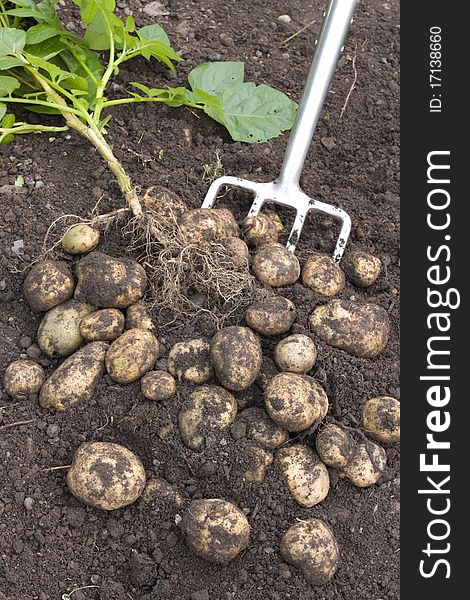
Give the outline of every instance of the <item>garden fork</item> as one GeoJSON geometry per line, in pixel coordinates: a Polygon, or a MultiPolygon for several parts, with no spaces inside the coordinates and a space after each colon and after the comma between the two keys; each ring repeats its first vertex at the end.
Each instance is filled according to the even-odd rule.
{"type": "Polygon", "coordinates": [[[308,212],[312,210],[329,215],[341,222],[341,228],[332,257],[336,262],[340,261],[348,239],[351,227],[351,219],[345,211],[332,205],[312,199],[301,190],[299,185],[300,177],[305,160],[336,65],[342,50],[344,42],[353,14],[357,0],[330,0],[319,37],[316,43],[316,48],[296,118],[288,143],[280,174],[276,180],[268,183],[260,183],[236,177],[226,176],[216,179],[209,188],[201,208],[211,208],[216,200],[220,188],[224,186],[245,189],[253,192],[255,197],[247,216],[256,216],[266,202],[283,205],[296,210],[296,216],[286,246],[289,251],[294,251],[299,238],[308,212]]]}

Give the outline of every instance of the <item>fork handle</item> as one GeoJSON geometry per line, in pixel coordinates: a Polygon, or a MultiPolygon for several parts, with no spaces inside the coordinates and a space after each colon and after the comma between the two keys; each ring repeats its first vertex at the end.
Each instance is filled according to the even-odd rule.
{"type": "Polygon", "coordinates": [[[330,0],[319,36],[300,104],[297,113],[295,122],[289,138],[284,159],[279,177],[277,181],[279,185],[294,185],[298,186],[302,170],[312,138],[314,134],[325,98],[342,49],[343,44],[350,25],[357,0],[330,0]]]}

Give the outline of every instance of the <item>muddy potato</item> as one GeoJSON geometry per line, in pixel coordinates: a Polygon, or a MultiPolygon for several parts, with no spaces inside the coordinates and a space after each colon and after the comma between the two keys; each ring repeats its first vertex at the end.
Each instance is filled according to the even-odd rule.
{"type": "Polygon", "coordinates": [[[262,360],[261,344],[257,336],[249,328],[240,326],[232,326],[221,329],[213,336],[210,346],[210,355],[216,376],[224,387],[233,391],[239,391],[247,389],[256,379],[260,371],[262,360]]]}
{"type": "Polygon", "coordinates": [[[249,541],[250,529],[249,523],[242,511],[232,503],[219,499],[203,499],[192,501],[183,515],[181,528],[188,544],[194,552],[208,561],[220,563],[226,563],[232,560],[243,550],[247,547],[249,541]]]}
{"type": "Polygon", "coordinates": [[[146,478],[144,468],[139,457],[123,446],[108,442],[89,442],[81,445],[75,454],[66,479],[69,490],[79,500],[91,506],[105,510],[115,510],[130,504],[139,498],[145,486],[146,478]]]}
{"type": "Polygon", "coordinates": [[[256,407],[251,407],[242,411],[237,419],[246,424],[246,436],[258,444],[269,450],[274,449],[286,442],[288,438],[288,432],[284,429],[278,426],[268,415],[263,409],[256,407]]]}
{"type": "Polygon", "coordinates": [[[339,564],[340,554],[337,542],[330,528],[324,523],[318,519],[310,519],[301,521],[290,527],[281,540],[280,551],[285,561],[294,565],[301,571],[308,582],[313,585],[321,585],[327,583],[334,575],[339,564]]]}
{"type": "Polygon", "coordinates": [[[382,264],[380,259],[366,252],[355,250],[346,254],[342,261],[342,267],[348,280],[360,287],[368,287],[374,284],[380,275],[382,264]]]}
{"type": "Polygon", "coordinates": [[[149,480],[148,480],[141,496],[141,501],[147,504],[151,504],[153,508],[166,505],[171,505],[177,508],[181,508],[184,504],[184,500],[177,488],[161,478],[154,478],[149,480]]]}
{"type": "Polygon", "coordinates": [[[64,236],[61,243],[64,251],[72,255],[85,254],[95,249],[99,242],[100,238],[100,234],[98,230],[86,224],[82,223],[74,226],[69,229],[64,236]]]}
{"type": "Polygon", "coordinates": [[[386,465],[386,454],[383,448],[372,442],[368,441],[357,445],[351,459],[339,472],[340,476],[347,479],[354,485],[361,488],[369,487],[377,482],[381,475],[386,465]]]}
{"type": "Polygon", "coordinates": [[[377,440],[384,443],[393,443],[399,441],[400,437],[400,402],[394,398],[385,396],[370,398],[363,406],[362,417],[362,427],[365,432],[372,437],[377,440]]]}
{"type": "Polygon", "coordinates": [[[280,296],[275,296],[257,301],[248,307],[245,313],[245,320],[248,326],[263,335],[276,335],[287,332],[292,325],[296,317],[296,309],[294,303],[288,299],[280,296]]]}
{"type": "Polygon", "coordinates": [[[305,373],[311,370],[316,361],[317,355],[317,349],[312,339],[303,334],[293,334],[283,339],[277,344],[274,352],[274,356],[277,366],[283,371],[287,371],[297,373],[305,373]]]}
{"type": "Polygon", "coordinates": [[[128,307],[125,314],[125,325],[126,329],[132,329],[136,328],[150,331],[154,331],[155,328],[153,323],[147,306],[143,300],[142,300],[128,307]]]}
{"type": "Polygon", "coordinates": [[[249,251],[248,247],[244,241],[237,237],[228,237],[219,241],[225,247],[232,262],[234,267],[238,269],[244,269],[248,270],[249,264],[249,251]]]}
{"type": "Polygon", "coordinates": [[[289,251],[281,244],[274,242],[262,246],[255,252],[252,263],[252,270],[254,275],[262,284],[274,287],[287,286],[296,282],[300,275],[300,265],[298,260],[294,253],[289,251]]]}
{"type": "Polygon", "coordinates": [[[345,276],[343,271],[330,255],[315,253],[308,257],[304,264],[302,271],[302,281],[305,286],[309,288],[316,294],[322,296],[333,296],[338,294],[345,288],[345,276]]]}
{"type": "Polygon", "coordinates": [[[154,366],[160,351],[158,339],[148,331],[140,329],[131,329],[124,333],[112,343],[107,352],[105,360],[106,368],[110,377],[115,381],[122,384],[130,383],[139,379],[154,366]]]}
{"type": "Polygon", "coordinates": [[[185,445],[196,452],[203,449],[206,436],[215,430],[221,430],[227,428],[234,422],[237,412],[237,403],[232,394],[220,386],[212,385],[202,385],[194,390],[190,395],[178,416],[178,423],[181,437],[185,445]]]}
{"type": "Polygon", "coordinates": [[[171,222],[176,222],[188,209],[186,202],[176,194],[170,190],[159,185],[157,188],[153,187],[149,188],[142,199],[142,203],[145,209],[154,212],[159,216],[171,222]]]}
{"type": "Polygon", "coordinates": [[[355,446],[352,436],[342,428],[334,424],[328,424],[319,431],[316,437],[316,449],[319,456],[324,463],[333,468],[341,468],[347,465],[353,455],[355,446]]]}
{"type": "Polygon", "coordinates": [[[249,245],[253,247],[257,247],[264,244],[272,242],[278,242],[279,236],[283,228],[283,224],[277,213],[270,211],[266,211],[255,216],[245,218],[242,227],[242,233],[244,238],[249,245]]]}
{"type": "Polygon", "coordinates": [[[263,391],[265,390],[267,385],[271,379],[279,373],[279,371],[274,361],[270,357],[263,356],[261,368],[258,376],[255,381],[256,385],[263,391]]]}
{"type": "Polygon", "coordinates": [[[79,331],[81,336],[87,341],[113,341],[123,333],[125,321],[123,313],[117,309],[102,309],[91,313],[82,318],[79,324],[79,331]]]}
{"type": "Polygon", "coordinates": [[[233,468],[233,473],[246,481],[256,483],[263,483],[267,469],[273,463],[273,455],[262,447],[252,443],[247,443],[239,442],[236,447],[236,463],[233,468]]]}
{"type": "Polygon", "coordinates": [[[209,382],[214,376],[214,372],[210,358],[210,342],[205,338],[197,338],[176,343],[170,350],[168,358],[168,369],[171,374],[180,381],[185,381],[199,385],[209,382]]]}
{"type": "Polygon", "coordinates": [[[179,220],[179,226],[182,234],[185,240],[188,244],[199,244],[203,242],[220,240],[226,238],[239,236],[239,230],[238,225],[233,215],[228,209],[222,208],[211,209],[205,208],[191,209],[184,213],[179,220]]]}
{"type": "Polygon", "coordinates": [[[37,341],[41,349],[46,356],[53,358],[68,356],[74,353],[80,346],[84,340],[80,331],[80,324],[83,318],[93,311],[93,308],[89,305],[78,302],[75,300],[70,300],[46,312],[38,328],[37,341]]]}
{"type": "Polygon", "coordinates": [[[44,369],[38,364],[29,360],[17,360],[10,364],[6,369],[4,375],[4,387],[7,394],[15,400],[26,400],[31,395],[38,393],[45,380],[45,376],[44,369]]]}
{"type": "Polygon", "coordinates": [[[150,400],[159,401],[165,400],[170,398],[176,393],[176,382],[172,375],[164,371],[151,371],[144,375],[141,380],[141,390],[144,397],[150,400]]]}
{"type": "Polygon", "coordinates": [[[75,285],[71,271],[67,264],[63,262],[45,260],[36,263],[31,269],[25,279],[23,286],[23,294],[25,299],[33,310],[38,311],[48,311],[70,299],[74,293],[75,285]]]}

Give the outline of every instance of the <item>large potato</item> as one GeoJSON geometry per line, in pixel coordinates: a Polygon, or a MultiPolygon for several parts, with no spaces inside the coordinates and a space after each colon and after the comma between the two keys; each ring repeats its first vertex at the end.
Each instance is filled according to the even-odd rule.
{"type": "Polygon", "coordinates": [[[117,309],[110,308],[108,309],[102,309],[91,313],[82,318],[79,325],[79,331],[82,337],[88,341],[112,341],[121,335],[124,329],[125,320],[122,312],[117,309]]]}
{"type": "Polygon", "coordinates": [[[256,252],[253,258],[252,265],[252,269],[253,273],[260,282],[265,285],[274,287],[287,286],[296,282],[300,275],[300,265],[296,256],[281,244],[275,242],[271,242],[260,247],[256,252]]]}
{"type": "Polygon", "coordinates": [[[329,478],[328,469],[318,456],[318,455],[305,445],[295,445],[281,448],[276,452],[275,458],[276,462],[280,467],[287,481],[288,488],[296,502],[301,506],[311,508],[325,499],[329,491],[329,478]]]}
{"type": "Polygon", "coordinates": [[[64,411],[79,402],[86,402],[92,398],[96,388],[105,371],[104,360],[108,347],[108,343],[96,341],[88,344],[66,359],[52,374],[42,386],[39,396],[39,403],[44,408],[53,408],[59,411],[64,411]]]}
{"type": "Polygon", "coordinates": [[[308,582],[314,585],[321,585],[327,583],[334,575],[338,567],[340,556],[339,548],[333,533],[326,524],[317,519],[310,519],[300,521],[291,527],[284,535],[281,541],[280,552],[285,561],[297,566],[308,582]]]}
{"type": "Polygon", "coordinates": [[[26,400],[31,395],[38,393],[45,380],[45,376],[44,369],[38,364],[29,360],[17,360],[12,363],[6,368],[4,376],[4,387],[7,394],[15,400],[26,400]]]}
{"type": "Polygon", "coordinates": [[[360,287],[368,287],[375,283],[380,274],[382,264],[380,259],[366,252],[355,250],[346,254],[342,261],[342,266],[348,280],[360,287]]]}
{"type": "Polygon", "coordinates": [[[238,476],[242,477],[246,481],[256,483],[263,483],[267,469],[273,463],[273,455],[263,448],[252,443],[238,443],[236,450],[236,463],[233,468],[233,473],[238,476]]]}
{"type": "Polygon", "coordinates": [[[62,239],[62,247],[64,251],[72,255],[85,254],[95,249],[99,242],[100,238],[99,230],[92,227],[84,223],[81,223],[70,228],[66,233],[62,239]]]}
{"type": "Polygon", "coordinates": [[[223,329],[216,333],[211,340],[210,351],[211,360],[217,377],[223,386],[232,391],[240,391],[248,388],[258,376],[262,361],[262,353],[259,339],[248,327],[232,326],[223,329]]]}
{"type": "Polygon", "coordinates": [[[247,547],[249,541],[250,529],[249,523],[241,510],[231,503],[220,499],[204,499],[202,500],[193,500],[184,513],[181,524],[181,528],[188,544],[194,552],[208,561],[220,563],[226,563],[232,560],[243,550],[247,547]]]}
{"type": "Polygon", "coordinates": [[[321,428],[316,437],[316,449],[322,461],[329,466],[336,468],[341,468],[346,466],[353,456],[355,448],[354,441],[351,435],[342,428],[334,424],[329,424],[321,428]]]}
{"type": "Polygon", "coordinates": [[[189,210],[183,214],[179,220],[179,226],[182,234],[188,244],[199,244],[203,242],[220,240],[226,238],[239,236],[239,229],[236,221],[233,215],[228,209],[222,208],[215,209],[201,208],[197,209],[189,210]]]}
{"type": "Polygon", "coordinates": [[[307,258],[302,270],[302,281],[305,286],[310,288],[316,294],[322,296],[333,296],[338,294],[345,288],[345,276],[343,271],[339,265],[329,255],[314,253],[307,258]]]}
{"type": "Polygon", "coordinates": [[[305,373],[311,370],[316,362],[317,354],[317,349],[312,339],[303,334],[293,334],[283,339],[277,344],[274,352],[274,356],[277,366],[283,371],[288,371],[296,373],[305,373]]]}
{"type": "Polygon", "coordinates": [[[278,426],[268,415],[263,409],[256,407],[251,407],[244,410],[239,416],[239,420],[246,424],[246,436],[262,446],[270,450],[274,449],[286,442],[288,438],[288,432],[284,429],[278,426]]]}
{"type": "Polygon", "coordinates": [[[214,371],[210,359],[210,342],[205,338],[202,337],[177,343],[171,348],[168,358],[168,369],[171,374],[178,379],[196,384],[201,384],[206,383],[212,379],[214,375],[214,371]]]}
{"type": "Polygon", "coordinates": [[[362,427],[367,434],[379,441],[385,443],[393,443],[399,441],[400,437],[400,402],[394,398],[386,396],[382,396],[369,399],[363,406],[362,417],[362,427]]]}
{"type": "Polygon", "coordinates": [[[157,188],[151,187],[146,193],[142,199],[142,203],[146,210],[154,212],[157,216],[157,218],[162,218],[172,222],[176,221],[189,209],[185,201],[172,191],[159,185],[157,188]]]}
{"type": "Polygon", "coordinates": [[[279,236],[283,228],[283,224],[277,213],[270,211],[266,211],[255,216],[249,216],[244,219],[242,229],[243,237],[250,246],[257,247],[270,242],[278,242],[279,236]]]}
{"type": "Polygon", "coordinates": [[[339,475],[347,479],[354,485],[361,488],[369,487],[377,482],[381,475],[386,465],[386,454],[383,448],[372,442],[368,441],[357,445],[350,461],[339,471],[339,475]]]}
{"type": "Polygon", "coordinates": [[[176,392],[176,382],[172,375],[164,371],[151,371],[144,375],[141,380],[141,391],[145,398],[155,401],[162,401],[171,398],[176,392]]]}
{"type": "Polygon", "coordinates": [[[73,296],[75,285],[74,280],[70,269],[66,263],[46,260],[36,263],[31,269],[25,279],[23,286],[23,293],[26,300],[32,309],[36,311],[47,311],[63,303],[73,296]]]}
{"type": "Polygon", "coordinates": [[[81,445],[75,454],[70,468],[67,474],[67,484],[72,494],[79,500],[94,507],[109,511],[119,509],[132,503],[140,496],[145,486],[146,479],[144,468],[140,459],[128,449],[118,444],[107,442],[89,442],[81,445]]]}
{"type": "Polygon", "coordinates": [[[148,308],[144,301],[140,299],[140,301],[130,306],[126,309],[125,325],[126,329],[135,329],[133,328],[144,329],[150,331],[154,331],[155,328],[148,308]]]}
{"type": "Polygon", "coordinates": [[[148,331],[140,329],[131,329],[124,333],[112,343],[106,354],[105,362],[108,373],[113,380],[123,384],[130,383],[139,379],[148,371],[152,368],[158,357],[160,350],[158,340],[153,334],[148,331]]]}
{"type": "Polygon", "coordinates": [[[369,303],[360,304],[347,300],[333,300],[327,304],[317,307],[310,316],[309,323],[315,334],[328,344],[343,350],[354,356],[365,358],[373,358],[383,351],[388,341],[390,326],[388,314],[385,309],[375,304],[369,303]]]}
{"type": "Polygon", "coordinates": [[[296,317],[296,308],[293,302],[286,298],[279,296],[275,296],[257,301],[248,307],[245,314],[245,320],[247,325],[259,333],[265,335],[276,335],[287,332],[292,325],[296,317]]]}

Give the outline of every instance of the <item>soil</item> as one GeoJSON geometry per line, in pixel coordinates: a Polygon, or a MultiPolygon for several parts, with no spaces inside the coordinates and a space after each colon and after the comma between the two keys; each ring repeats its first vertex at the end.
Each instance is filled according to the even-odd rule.
{"type": "MultiPolygon", "coordinates": [[[[317,599],[396,600],[399,596],[399,445],[387,447],[388,466],[379,484],[365,490],[354,487],[331,470],[331,490],[325,501],[310,510],[296,506],[276,468],[269,468],[264,483],[246,483],[232,473],[240,443],[227,430],[207,438],[204,452],[193,453],[180,442],[176,416],[192,386],[180,384],[176,398],[158,404],[143,400],[138,383],[122,386],[105,377],[94,399],[59,415],[40,408],[36,398],[17,403],[0,391],[0,600],[56,600],[72,598],[110,600],[206,600],[317,599]],[[189,551],[176,522],[182,510],[141,501],[110,514],[83,505],[70,494],[65,483],[66,467],[80,443],[91,440],[120,442],[141,456],[148,477],[164,477],[187,499],[222,498],[233,502],[246,513],[252,528],[249,547],[227,566],[209,564],[189,551]],[[293,523],[311,516],[322,518],[333,530],[341,549],[341,565],[330,583],[313,589],[279,554],[280,537],[293,523]]],[[[316,340],[319,358],[311,373],[324,387],[330,399],[330,416],[348,426],[357,426],[363,401],[378,394],[399,397],[399,8],[397,0],[361,0],[302,175],[302,188],[320,200],[340,206],[350,214],[354,225],[349,247],[373,253],[382,259],[383,271],[376,284],[364,290],[348,284],[340,298],[373,301],[388,311],[392,324],[390,342],[377,359],[359,359],[316,340]],[[358,79],[341,118],[340,114],[354,79],[353,56],[358,79]]],[[[64,133],[49,141],[47,136],[22,137],[0,150],[0,373],[12,361],[25,356],[42,363],[50,373],[57,363],[41,355],[35,339],[41,316],[23,302],[21,288],[28,262],[38,254],[48,224],[62,214],[88,215],[99,199],[102,213],[122,205],[116,185],[98,156],[77,135],[64,133]],[[24,187],[13,185],[20,174],[24,177],[24,187]]],[[[150,84],[164,76],[183,85],[188,70],[206,60],[245,60],[247,80],[270,83],[298,100],[312,54],[324,6],[322,1],[285,0],[222,2],[214,0],[163,0],[160,21],[185,59],[175,79],[153,64],[140,61],[120,72],[119,85],[135,79],[150,84]],[[281,42],[315,19],[315,23],[283,46],[281,42]],[[291,15],[291,23],[279,22],[278,15],[291,15]]],[[[267,181],[276,177],[288,136],[258,146],[231,142],[223,127],[190,110],[143,105],[134,109],[115,110],[110,137],[116,152],[139,186],[164,185],[182,196],[193,208],[199,205],[209,184],[203,177],[205,165],[213,164],[219,152],[226,173],[267,181]]],[[[165,357],[174,342],[212,333],[210,323],[199,317],[163,326],[154,314],[165,357]]],[[[299,245],[300,259],[313,250],[331,252],[337,231],[330,221],[310,218],[299,245]]],[[[298,283],[279,292],[294,301],[299,313],[291,331],[305,332],[309,313],[324,301],[298,283]]],[[[125,243],[116,227],[109,230],[99,249],[117,256],[125,255],[125,243]]],[[[134,15],[139,25],[155,21],[142,10],[146,2],[126,0],[117,4],[134,15]]],[[[255,385],[248,392],[236,394],[241,405],[262,405],[261,389],[255,385]]],[[[246,206],[248,200],[227,195],[225,202],[237,200],[237,212],[246,206]]],[[[271,357],[276,338],[263,341],[264,351],[271,357]]],[[[65,13],[65,21],[79,26],[75,15],[65,13]]],[[[309,432],[296,438],[311,442],[309,432]]],[[[230,322],[243,319],[239,313],[230,322]]]]}

